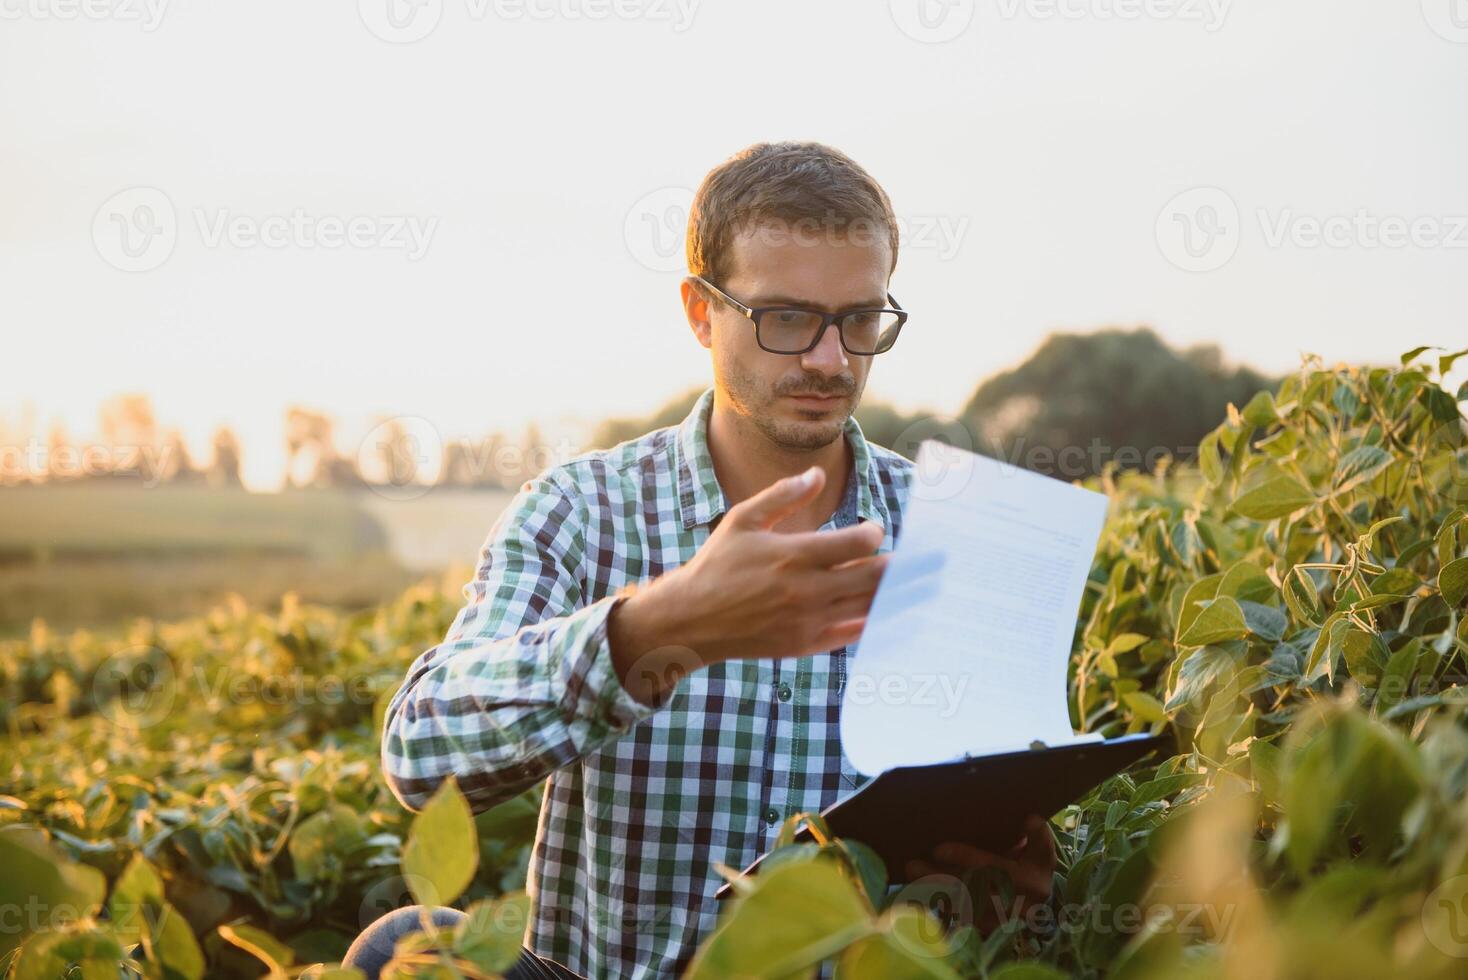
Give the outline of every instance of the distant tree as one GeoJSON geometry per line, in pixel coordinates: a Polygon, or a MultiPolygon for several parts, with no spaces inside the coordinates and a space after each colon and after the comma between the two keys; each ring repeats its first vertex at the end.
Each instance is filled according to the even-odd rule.
{"type": "Polygon", "coordinates": [[[602,421],[593,432],[590,444],[597,448],[609,448],[621,442],[638,437],[655,429],[678,423],[687,415],[704,388],[695,388],[684,392],[665,403],[650,416],[627,418],[614,418],[602,421]]]}
{"type": "Polygon", "coordinates": [[[1168,346],[1150,329],[1110,329],[1088,334],[1052,334],[1024,364],[983,381],[960,415],[983,449],[1016,464],[1066,478],[1090,475],[1111,459],[1128,469],[1154,465],[1163,452],[1178,458],[1191,458],[1200,439],[1221,420],[1228,402],[1240,405],[1275,381],[1248,368],[1226,366],[1218,347],[1207,345],[1179,351],[1168,346]]]}
{"type": "MultiPolygon", "coordinates": [[[[855,414],[865,439],[911,457],[919,440],[950,431],[958,424],[953,420],[927,413],[903,414],[888,403],[863,400],[855,414]]],[[[704,388],[695,388],[674,397],[648,416],[637,418],[615,418],[602,421],[593,432],[592,446],[606,448],[629,439],[634,439],[655,429],[680,423],[688,414],[704,388]]],[[[970,440],[950,440],[963,444],[970,440]]]]}
{"type": "Polygon", "coordinates": [[[112,466],[110,476],[156,481],[162,478],[161,474],[152,471],[156,461],[160,458],[161,443],[158,426],[149,396],[142,394],[122,394],[105,400],[99,409],[99,421],[102,441],[111,451],[112,466]]]}
{"type": "Polygon", "coordinates": [[[212,440],[213,457],[206,471],[206,480],[212,488],[237,488],[242,486],[241,471],[241,448],[239,440],[233,431],[226,426],[220,426],[213,435],[212,440]]]}
{"type": "Polygon", "coordinates": [[[300,487],[337,487],[353,485],[361,482],[354,461],[341,457],[336,449],[334,437],[334,423],[326,414],[297,406],[288,409],[286,422],[287,472],[289,485],[300,487]]]}
{"type": "Polygon", "coordinates": [[[163,471],[157,475],[161,482],[184,484],[200,482],[204,476],[204,472],[194,466],[181,433],[177,429],[169,430],[166,437],[164,454],[162,458],[163,471]]]}

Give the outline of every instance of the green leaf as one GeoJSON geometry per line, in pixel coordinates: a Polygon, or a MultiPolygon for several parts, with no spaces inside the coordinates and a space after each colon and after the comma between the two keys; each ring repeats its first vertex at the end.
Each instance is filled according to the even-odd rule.
{"type": "Polygon", "coordinates": [[[1223,578],[1222,574],[1215,574],[1200,579],[1189,586],[1179,602],[1176,615],[1177,623],[1175,638],[1180,637],[1188,629],[1204,607],[1204,601],[1215,598],[1223,578]]]}
{"type": "Polygon", "coordinates": [[[1316,499],[1309,489],[1288,475],[1280,474],[1238,497],[1232,504],[1233,510],[1242,516],[1255,520],[1265,521],[1287,516],[1315,503],[1316,499]]]}
{"type": "Polygon", "coordinates": [[[1198,452],[1199,465],[1206,479],[1211,486],[1218,486],[1222,481],[1224,474],[1218,443],[1219,439],[1217,432],[1211,432],[1200,441],[1198,452]]]}
{"type": "Polygon", "coordinates": [[[1419,399],[1435,421],[1440,422],[1457,421],[1460,417],[1457,400],[1441,388],[1433,385],[1423,387],[1419,395],[1419,399]]]}
{"type": "Polygon", "coordinates": [[[456,926],[453,933],[452,948],[456,954],[472,962],[485,973],[498,974],[509,970],[519,958],[530,915],[530,901],[527,894],[520,892],[492,901],[475,902],[467,911],[467,917],[456,926]]]}
{"type": "Polygon", "coordinates": [[[1166,713],[1161,702],[1151,695],[1142,691],[1132,691],[1122,695],[1122,699],[1137,718],[1147,723],[1162,722],[1166,720],[1166,713]]]}
{"type": "Polygon", "coordinates": [[[289,946],[281,942],[264,930],[243,924],[217,926],[217,931],[221,938],[235,946],[246,951],[266,965],[272,977],[284,976],[284,968],[294,964],[294,953],[289,946]]]}
{"type": "Polygon", "coordinates": [[[1202,646],[1245,637],[1249,633],[1242,609],[1237,601],[1231,597],[1220,596],[1209,603],[1192,622],[1187,631],[1178,640],[1179,646],[1202,646]]]}
{"type": "MultiPolygon", "coordinates": [[[[0,910],[21,910],[38,907],[54,910],[74,910],[78,916],[92,914],[100,904],[106,890],[106,881],[101,872],[92,867],[74,862],[54,848],[35,827],[15,826],[0,830],[0,890],[0,910]]],[[[18,925],[22,915],[18,911],[7,927],[0,927],[0,960],[10,950],[25,940],[28,934],[18,925]]]]}
{"type": "Polygon", "coordinates": [[[403,849],[401,865],[408,887],[419,904],[434,906],[450,904],[461,895],[473,879],[479,860],[479,846],[471,811],[454,778],[449,776],[413,821],[408,840],[403,849]]]}
{"type": "Polygon", "coordinates": [[[1440,349],[1428,345],[1424,345],[1413,349],[1401,355],[1401,364],[1405,366],[1427,351],[1433,349],[1440,349]]]}
{"type": "Polygon", "coordinates": [[[1460,606],[1468,595],[1468,557],[1454,560],[1441,568],[1437,580],[1439,590],[1444,600],[1451,607],[1460,606]]]}
{"type": "Polygon", "coordinates": [[[1137,633],[1124,633],[1113,638],[1107,645],[1105,652],[1114,656],[1129,652],[1147,643],[1150,637],[1137,633]]]}
{"type": "Polygon", "coordinates": [[[1449,354],[1439,356],[1439,371],[1440,375],[1447,375],[1451,370],[1456,360],[1468,354],[1468,348],[1449,354]]]}
{"type": "Polygon", "coordinates": [[[298,876],[306,880],[325,878],[341,872],[348,854],[362,845],[367,836],[356,812],[343,804],[332,804],[300,823],[289,840],[288,849],[298,876]]]}
{"type": "Polygon", "coordinates": [[[835,980],[958,980],[960,976],[942,959],[950,953],[943,934],[943,927],[925,911],[911,904],[893,909],[882,918],[881,931],[856,942],[842,953],[835,971],[835,980]]]}
{"type": "Polygon", "coordinates": [[[877,930],[872,911],[851,880],[834,859],[824,858],[760,871],[751,894],[735,899],[718,927],[699,950],[684,977],[688,980],[745,976],[782,977],[809,969],[877,930]]]}
{"type": "Polygon", "coordinates": [[[1197,707],[1201,702],[1203,694],[1220,679],[1232,676],[1236,669],[1238,657],[1242,651],[1236,652],[1228,647],[1210,645],[1195,651],[1182,660],[1175,688],[1165,704],[1165,711],[1171,712],[1187,706],[1197,707]]]}
{"type": "Polygon", "coordinates": [[[1347,453],[1339,460],[1334,477],[1334,486],[1337,493],[1344,493],[1377,476],[1394,462],[1394,456],[1377,445],[1361,445],[1347,453]]]}
{"type": "Polygon", "coordinates": [[[108,904],[110,919],[123,942],[131,944],[140,941],[147,927],[164,903],[164,891],[161,879],[151,864],[140,854],[135,854],[114,885],[108,904]]]}
{"type": "Polygon", "coordinates": [[[1256,393],[1242,410],[1241,415],[1245,421],[1257,428],[1262,428],[1279,420],[1273,396],[1269,391],[1263,390],[1256,393]]]}
{"type": "Polygon", "coordinates": [[[1389,654],[1379,635],[1352,628],[1347,630],[1342,637],[1341,646],[1349,675],[1368,687],[1375,687],[1386,665],[1389,654]]]}
{"type": "Polygon", "coordinates": [[[170,904],[164,903],[157,921],[152,927],[154,951],[157,957],[167,969],[170,979],[202,980],[206,962],[188,921],[170,904]]]}
{"type": "Polygon", "coordinates": [[[1283,637],[1288,621],[1284,612],[1277,608],[1252,601],[1244,600],[1239,602],[1248,631],[1258,637],[1271,641],[1278,641],[1283,637]]]}
{"type": "Polygon", "coordinates": [[[1235,563],[1225,572],[1224,577],[1218,588],[1218,595],[1230,596],[1236,599],[1258,602],[1266,602],[1277,596],[1277,590],[1263,569],[1252,561],[1244,560],[1235,563]]]}
{"type": "Polygon", "coordinates": [[[1307,570],[1296,565],[1284,579],[1283,598],[1292,615],[1303,624],[1319,626],[1323,610],[1314,582],[1307,570]]]}

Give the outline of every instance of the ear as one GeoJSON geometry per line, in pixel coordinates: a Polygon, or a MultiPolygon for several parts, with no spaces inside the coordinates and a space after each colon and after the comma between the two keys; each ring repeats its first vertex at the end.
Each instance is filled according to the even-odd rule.
{"type": "Polygon", "coordinates": [[[690,276],[682,281],[680,288],[682,301],[689,327],[700,344],[706,349],[711,349],[711,304],[690,276]]]}

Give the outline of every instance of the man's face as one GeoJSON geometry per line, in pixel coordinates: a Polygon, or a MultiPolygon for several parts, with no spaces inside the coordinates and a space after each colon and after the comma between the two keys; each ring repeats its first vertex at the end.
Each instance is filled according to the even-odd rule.
{"type": "MultiPolygon", "coordinates": [[[[801,355],[771,353],[760,348],[752,321],[721,300],[708,303],[709,338],[699,337],[711,351],[716,385],[733,409],[780,449],[795,451],[817,450],[841,437],[844,424],[859,402],[873,357],[847,354],[834,324],[828,327],[815,348],[801,355]]],[[[801,235],[768,228],[747,230],[732,242],[730,277],[718,286],[748,307],[795,306],[835,313],[860,308],[885,308],[892,255],[884,236],[858,234],[847,239],[826,234],[801,235]]]]}

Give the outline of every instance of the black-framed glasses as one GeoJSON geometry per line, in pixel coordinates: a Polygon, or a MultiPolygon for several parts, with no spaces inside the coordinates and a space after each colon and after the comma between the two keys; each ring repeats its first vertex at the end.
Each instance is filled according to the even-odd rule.
{"type": "Polygon", "coordinates": [[[753,322],[758,345],[765,351],[781,354],[802,354],[815,348],[830,325],[835,324],[842,346],[849,355],[872,356],[891,350],[908,315],[889,293],[886,299],[892,308],[851,310],[833,314],[805,308],[781,306],[752,308],[739,302],[699,275],[692,278],[753,322]]]}

